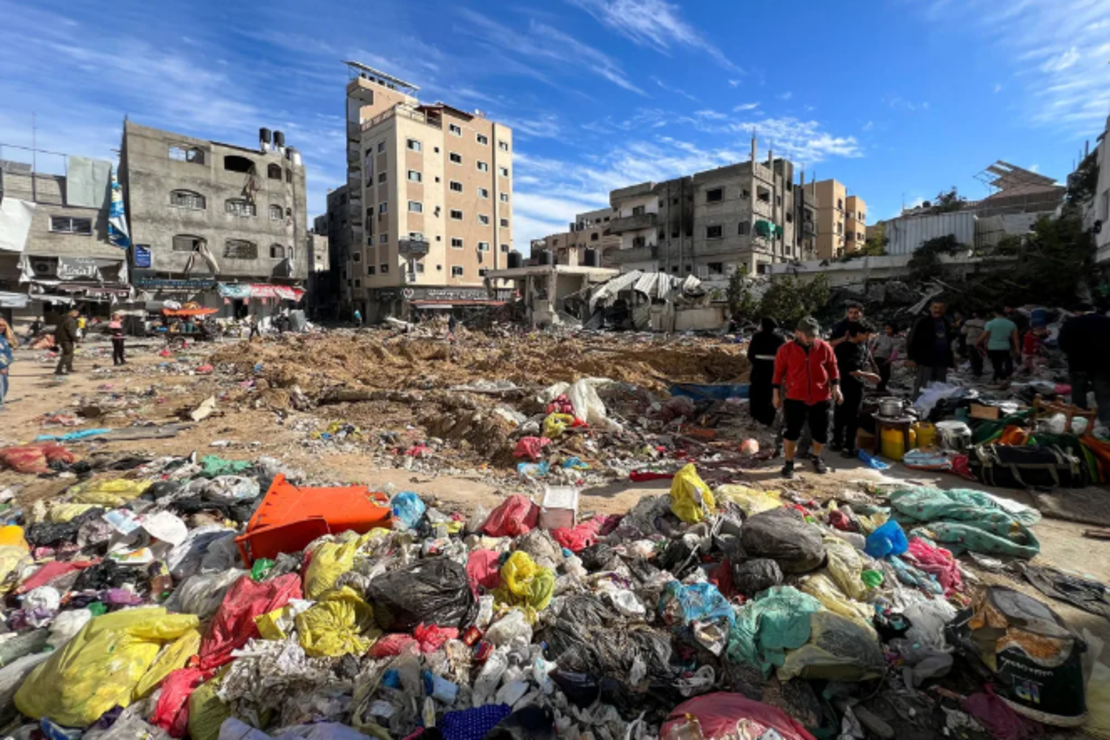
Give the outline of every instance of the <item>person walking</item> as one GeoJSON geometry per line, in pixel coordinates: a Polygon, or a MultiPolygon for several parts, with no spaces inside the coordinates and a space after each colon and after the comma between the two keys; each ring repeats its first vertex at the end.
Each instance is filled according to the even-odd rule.
{"type": "Polygon", "coordinates": [[[10,385],[10,368],[14,360],[13,350],[17,345],[17,341],[13,331],[5,319],[0,316],[0,412],[5,409],[4,402],[10,385]]]}
{"type": "Polygon", "coordinates": [[[978,378],[982,377],[984,354],[978,345],[979,339],[984,334],[986,322],[981,311],[974,311],[970,317],[965,321],[961,331],[965,337],[973,377],[978,378]]]}
{"type": "Polygon", "coordinates": [[[776,354],[773,379],[773,404],[776,409],[783,408],[785,424],[783,435],[785,462],[781,472],[784,478],[793,478],[797,445],[804,427],[808,426],[812,439],[812,461],[816,472],[821,475],[829,471],[820,455],[828,438],[828,414],[831,401],[838,403],[843,401],[839,386],[839,374],[833,348],[818,336],[821,328],[815,318],[805,317],[797,324],[794,340],[783,345],[776,354]]]}
{"type": "Polygon", "coordinates": [[[353,312],[353,318],[356,328],[362,328],[363,322],[363,318],[360,309],[356,307],[353,312]]]}
{"type": "Polygon", "coordinates": [[[73,372],[74,349],[78,336],[78,316],[80,312],[76,309],[71,309],[55,330],[55,343],[60,351],[60,357],[54,372],[55,376],[67,375],[73,372]]]}
{"type": "Polygon", "coordinates": [[[775,420],[776,412],[773,402],[773,383],[775,355],[785,340],[778,332],[778,324],[773,318],[764,317],[761,322],[761,328],[753,335],[749,344],[747,355],[751,367],[749,379],[749,410],[752,417],[763,426],[772,426],[775,420]]]}
{"type": "Polygon", "coordinates": [[[1104,426],[1110,426],[1110,317],[1095,313],[1092,305],[1085,303],[1079,306],[1076,314],[1063,324],[1058,337],[1058,345],[1067,357],[1070,378],[1072,403],[1085,410],[1089,408],[1088,393],[1094,391],[1099,423],[1104,426]]]}
{"type": "Polygon", "coordinates": [[[258,319],[257,314],[252,313],[249,317],[248,321],[249,323],[249,331],[248,342],[252,341],[257,336],[261,342],[261,336],[258,324],[258,319]]]}
{"type": "Polygon", "coordinates": [[[985,324],[984,331],[978,341],[979,347],[984,348],[992,364],[994,382],[1002,382],[1007,380],[1013,375],[1015,358],[1020,356],[1019,331],[1017,325],[1006,317],[1004,308],[999,307],[994,309],[994,317],[985,324]]]}
{"type": "Polygon", "coordinates": [[[913,326],[907,341],[907,353],[910,366],[916,368],[913,395],[914,399],[919,397],[922,388],[931,382],[946,382],[948,369],[956,366],[952,349],[953,332],[951,322],[946,313],[946,304],[942,299],[936,298],[930,303],[929,314],[919,317],[913,326]]]}
{"type": "Polygon", "coordinates": [[[126,364],[125,355],[125,337],[123,325],[123,316],[119,313],[115,313],[108,325],[110,335],[113,349],[113,362],[115,366],[120,366],[126,364]]]}
{"type": "Polygon", "coordinates": [[[894,323],[886,322],[883,326],[883,330],[873,338],[871,352],[879,373],[879,383],[876,390],[880,393],[886,393],[892,373],[893,363],[897,356],[897,338],[894,323]]]}
{"type": "Polygon", "coordinates": [[[834,349],[843,399],[834,409],[833,439],[830,446],[833,451],[841,451],[844,458],[852,458],[858,455],[856,444],[859,416],[864,394],[864,381],[879,382],[879,375],[871,371],[872,363],[867,346],[871,333],[871,327],[863,322],[850,322],[845,340],[834,349]]]}

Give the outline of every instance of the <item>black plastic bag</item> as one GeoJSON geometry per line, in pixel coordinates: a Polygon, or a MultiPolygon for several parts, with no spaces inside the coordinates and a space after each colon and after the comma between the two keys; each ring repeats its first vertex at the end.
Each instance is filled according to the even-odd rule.
{"type": "Polygon", "coordinates": [[[573,625],[585,628],[599,628],[611,623],[620,619],[619,615],[610,610],[601,599],[591,594],[575,594],[565,598],[562,608],[559,614],[559,618],[573,625]]]}
{"type": "Polygon", "coordinates": [[[77,578],[71,590],[76,591],[100,591],[110,588],[119,588],[128,583],[146,586],[146,579],[143,567],[127,566],[122,566],[116,560],[106,559],[99,563],[83,570],[77,578]]]}
{"type": "Polygon", "coordinates": [[[182,489],[182,484],[177,481],[164,480],[166,481],[158,481],[154,483],[147,489],[146,494],[152,499],[156,501],[178,493],[182,489]]]}
{"type": "Polygon", "coordinates": [[[677,538],[670,541],[660,558],[660,566],[664,569],[670,571],[676,578],[680,580],[693,571],[699,562],[698,556],[698,547],[690,545],[685,538],[677,538]]]}
{"type": "Polygon", "coordinates": [[[733,586],[736,591],[750,598],[762,591],[781,584],[783,580],[783,573],[776,561],[765,558],[751,560],[734,565],[732,571],[733,586]]]}
{"type": "Polygon", "coordinates": [[[796,574],[805,573],[819,568],[825,560],[826,554],[820,531],[806,522],[796,513],[783,507],[751,516],[746,522],[742,532],[742,545],[747,554],[756,558],[767,558],[776,561],[784,574],[796,574]]]}
{"type": "Polygon", "coordinates": [[[616,552],[608,545],[598,543],[585,548],[578,553],[584,567],[591,572],[612,570],[619,566],[621,561],[616,552]]]}
{"type": "Polygon", "coordinates": [[[476,618],[478,605],[469,585],[467,573],[463,566],[447,558],[439,557],[419,561],[379,576],[370,582],[366,592],[367,600],[373,606],[375,619],[381,628],[390,632],[411,632],[419,623],[449,627],[464,628],[476,618]]]}
{"type": "Polygon", "coordinates": [[[600,687],[597,681],[588,674],[557,669],[550,674],[553,681],[566,696],[571,703],[581,708],[587,708],[600,698],[600,687]]]}
{"type": "Polygon", "coordinates": [[[50,523],[42,522],[31,524],[25,528],[24,535],[27,542],[33,547],[48,547],[58,543],[76,542],[79,525],[72,522],[50,523]]]}
{"type": "Polygon", "coordinates": [[[530,705],[515,711],[499,723],[485,736],[484,740],[556,740],[555,719],[551,709],[534,705],[530,705]]]}

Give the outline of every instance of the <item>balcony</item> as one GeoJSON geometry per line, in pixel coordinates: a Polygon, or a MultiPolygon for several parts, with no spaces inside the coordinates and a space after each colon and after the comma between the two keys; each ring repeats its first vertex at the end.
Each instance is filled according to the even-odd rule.
{"type": "Polygon", "coordinates": [[[616,265],[653,260],[658,259],[659,253],[659,248],[656,244],[651,246],[639,247],[625,250],[615,249],[606,250],[603,261],[607,265],[616,265]]]}
{"type": "Polygon", "coordinates": [[[626,232],[652,228],[656,228],[657,218],[657,213],[644,213],[615,219],[610,224],[610,232],[614,234],[618,234],[626,232]]]}
{"type": "Polygon", "coordinates": [[[430,244],[427,240],[400,239],[398,242],[398,251],[399,255],[404,256],[420,257],[428,254],[430,250],[430,244]]]}

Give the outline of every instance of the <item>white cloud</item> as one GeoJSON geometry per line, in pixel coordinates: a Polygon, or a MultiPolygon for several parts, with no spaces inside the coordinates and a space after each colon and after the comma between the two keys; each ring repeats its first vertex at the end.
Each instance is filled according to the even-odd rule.
{"type": "Polygon", "coordinates": [[[745,103],[737,105],[733,109],[734,112],[742,112],[754,110],[759,108],[760,103],[756,102],[750,103],[745,103]]]}
{"type": "Polygon", "coordinates": [[[725,120],[729,117],[727,114],[709,109],[704,109],[695,112],[694,115],[707,120],[725,120]]]}
{"type": "Polygon", "coordinates": [[[681,88],[669,85],[656,76],[651,76],[649,79],[656,83],[656,85],[668,92],[678,95],[694,102],[699,102],[698,98],[681,88]]]}
{"type": "Polygon", "coordinates": [[[793,96],[793,92],[788,91],[775,96],[780,100],[786,101],[791,99],[793,96]]]}
{"type": "Polygon", "coordinates": [[[1041,65],[1041,71],[1050,73],[1057,72],[1062,72],[1074,66],[1080,59],[1080,54],[1076,46],[1072,46],[1047,61],[1041,65]]]}
{"type": "Polygon", "coordinates": [[[730,87],[735,88],[742,84],[740,80],[736,79],[730,79],[729,78],[728,83],[730,87]]]}
{"type": "Polygon", "coordinates": [[[993,92],[997,94],[998,93],[1003,89],[1001,84],[997,83],[993,85],[993,92]]]}
{"type": "Polygon", "coordinates": [[[674,47],[685,47],[706,53],[724,68],[736,72],[743,72],[740,68],[728,59],[721,51],[681,17],[681,8],[661,0],[567,0],[589,13],[604,25],[638,44],[666,54],[674,47]]]}
{"type": "Polygon", "coordinates": [[[560,139],[563,135],[563,130],[558,118],[555,114],[545,113],[533,118],[517,118],[510,115],[495,116],[496,120],[512,128],[515,136],[539,138],[560,139]]]}
{"type": "Polygon", "coordinates": [[[892,95],[882,97],[883,102],[893,109],[911,112],[915,112],[919,110],[929,110],[929,102],[917,102],[909,100],[899,95],[892,95]]]}

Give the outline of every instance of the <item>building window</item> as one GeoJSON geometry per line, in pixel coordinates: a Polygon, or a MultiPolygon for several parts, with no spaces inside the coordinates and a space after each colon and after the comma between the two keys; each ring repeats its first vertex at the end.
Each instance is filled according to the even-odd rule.
{"type": "Polygon", "coordinates": [[[641,248],[646,246],[646,237],[641,235],[633,237],[632,242],[632,248],[641,248]]]}
{"type": "Polygon", "coordinates": [[[456,136],[462,136],[462,131],[461,127],[455,124],[449,124],[448,128],[450,133],[456,136]]]}
{"type": "Polygon", "coordinates": [[[421,274],[425,272],[425,267],[422,261],[418,260],[414,262],[414,269],[415,273],[421,274]]]}
{"type": "Polygon", "coordinates": [[[425,235],[421,232],[409,232],[409,237],[410,241],[419,242],[426,242],[425,235]]]}
{"type": "Polygon", "coordinates": [[[598,241],[599,239],[599,235],[597,232],[593,232],[590,237],[591,242],[592,241],[598,241]]]}
{"type": "Polygon", "coordinates": [[[170,205],[176,207],[198,210],[205,210],[206,206],[205,197],[202,195],[191,191],[183,190],[176,190],[170,192],[170,205]]]}
{"type": "Polygon", "coordinates": [[[500,193],[499,196],[500,201],[504,203],[508,203],[509,201],[509,197],[508,193],[500,193]]]}
{"type": "Polygon", "coordinates": [[[451,240],[451,247],[455,249],[462,249],[464,245],[463,238],[455,238],[454,236],[451,240]]]}
{"type": "Polygon", "coordinates": [[[172,239],[172,251],[177,252],[193,252],[206,242],[203,238],[191,235],[175,235],[172,239]]]}
{"type": "Polygon", "coordinates": [[[280,221],[283,217],[283,208],[279,205],[271,205],[269,208],[269,216],[270,220],[276,220],[280,221]]]}
{"type": "Polygon", "coordinates": [[[451,266],[451,277],[464,277],[464,268],[461,266],[451,266]]]}
{"type": "Polygon", "coordinates": [[[367,265],[366,270],[367,275],[374,275],[376,271],[376,268],[372,265],[367,265]]]}
{"type": "Polygon", "coordinates": [[[478,252],[490,252],[490,242],[478,242],[478,252]]]}
{"type": "Polygon", "coordinates": [[[168,151],[168,155],[171,160],[182,161],[199,164],[205,164],[205,155],[204,150],[194,147],[187,147],[170,145],[168,151]]]}
{"type": "Polygon", "coordinates": [[[361,252],[356,251],[351,254],[352,262],[357,263],[361,262],[361,252]]]}
{"type": "Polygon", "coordinates": [[[422,203],[417,201],[408,201],[408,211],[416,213],[422,213],[423,211],[422,203]]]}
{"type": "Polygon", "coordinates": [[[232,239],[225,241],[225,250],[224,257],[230,259],[255,260],[258,256],[257,245],[251,241],[232,239]]]}
{"type": "Polygon", "coordinates": [[[837,234],[842,234],[843,232],[843,223],[839,222],[837,224],[837,234]]]}
{"type": "Polygon", "coordinates": [[[500,249],[502,253],[509,253],[510,249],[510,245],[508,244],[500,244],[500,249]]]}
{"type": "Polygon", "coordinates": [[[717,262],[712,263],[707,263],[708,274],[713,275],[722,275],[724,272],[723,263],[717,262]]]}
{"type": "Polygon", "coordinates": [[[761,186],[757,186],[756,193],[757,199],[762,202],[770,203],[770,190],[766,188],[761,186]]]}
{"type": "Polygon", "coordinates": [[[634,206],[632,210],[632,216],[644,215],[646,211],[646,207],[642,205],[634,206]]]}
{"type": "Polygon", "coordinates": [[[478,223],[482,225],[490,225],[490,216],[485,214],[478,214],[478,223]]]}
{"type": "Polygon", "coordinates": [[[742,199],[750,199],[751,195],[750,190],[746,188],[745,188],[743,189],[742,190],[742,199]]]}
{"type": "Polygon", "coordinates": [[[256,205],[243,199],[229,199],[225,201],[225,212],[241,217],[252,217],[256,215],[256,205]]]}
{"type": "Polygon", "coordinates": [[[479,268],[478,273],[479,277],[484,277],[488,274],[489,270],[486,268],[479,268]]]}
{"type": "Polygon", "coordinates": [[[254,171],[255,166],[253,161],[248,158],[238,155],[226,155],[224,158],[224,170],[241,173],[249,173],[254,171]]]}
{"type": "Polygon", "coordinates": [[[380,153],[384,152],[386,147],[386,143],[384,141],[377,143],[377,151],[380,153]]]}
{"type": "Polygon", "coordinates": [[[282,180],[282,169],[280,165],[276,164],[268,164],[267,171],[268,179],[275,180],[282,180]]]}
{"type": "Polygon", "coordinates": [[[509,169],[506,167],[498,167],[498,174],[502,177],[509,178],[509,169]]]}
{"type": "Polygon", "coordinates": [[[503,140],[498,140],[498,148],[502,151],[509,151],[509,143],[503,140]]]}
{"type": "Polygon", "coordinates": [[[388,211],[388,201],[384,201],[379,204],[378,209],[378,214],[386,214],[388,211]]]}
{"type": "Polygon", "coordinates": [[[459,210],[452,209],[449,213],[450,218],[453,220],[463,220],[464,216],[463,215],[463,211],[459,210]]]}
{"type": "Polygon", "coordinates": [[[422,152],[422,143],[418,140],[412,139],[408,139],[406,143],[407,149],[417,152],[422,152]]]}
{"type": "Polygon", "coordinates": [[[838,198],[837,203],[837,210],[842,211],[843,211],[844,207],[843,206],[843,200],[838,198]]]}
{"type": "Polygon", "coordinates": [[[388,243],[388,234],[384,233],[379,236],[379,244],[384,244],[388,243]]]}
{"type": "Polygon", "coordinates": [[[389,267],[388,263],[381,263],[379,267],[379,272],[384,275],[389,273],[389,267]]]}
{"type": "Polygon", "coordinates": [[[270,257],[273,259],[285,259],[285,250],[282,244],[271,244],[270,251],[270,257]]]}
{"type": "Polygon", "coordinates": [[[378,182],[379,184],[388,182],[387,181],[387,173],[385,172],[381,172],[378,176],[378,182]]]}
{"type": "Polygon", "coordinates": [[[449,181],[449,189],[453,192],[463,192],[463,183],[456,181],[449,181]]]}
{"type": "Polygon", "coordinates": [[[489,140],[487,136],[483,134],[479,133],[476,136],[476,141],[481,145],[485,146],[489,144],[489,140]]]}
{"type": "Polygon", "coordinates": [[[359,278],[355,278],[354,281],[354,287],[357,289],[361,289],[361,279],[359,278]]]}
{"type": "Polygon", "coordinates": [[[786,213],[785,218],[786,222],[789,223],[793,223],[794,219],[793,214],[789,213],[786,213]]]}
{"type": "Polygon", "coordinates": [[[750,221],[740,221],[738,228],[738,235],[742,236],[750,234],[750,221]]]}
{"type": "Polygon", "coordinates": [[[706,191],[706,202],[710,203],[723,201],[724,195],[723,188],[718,188],[706,191]]]}
{"type": "Polygon", "coordinates": [[[782,205],[782,196],[780,195],[776,195],[776,205],[781,207],[782,205]]]}
{"type": "Polygon", "coordinates": [[[720,225],[711,225],[706,227],[706,239],[715,239],[723,237],[723,227],[720,225]]]}
{"type": "Polygon", "coordinates": [[[483,172],[489,172],[489,164],[485,162],[481,161],[477,161],[476,164],[477,170],[483,172]]]}
{"type": "Polygon", "coordinates": [[[421,172],[413,170],[408,170],[408,180],[416,183],[422,182],[422,176],[421,172]]]}
{"type": "Polygon", "coordinates": [[[503,219],[500,219],[500,226],[503,228],[509,228],[509,219],[505,218],[501,218],[503,219]]]}
{"type": "Polygon", "coordinates": [[[478,194],[480,198],[485,199],[489,199],[490,191],[486,188],[479,187],[478,190],[478,194]]]}
{"type": "Polygon", "coordinates": [[[457,164],[462,164],[462,157],[459,153],[451,152],[449,154],[449,162],[457,164]]]}

